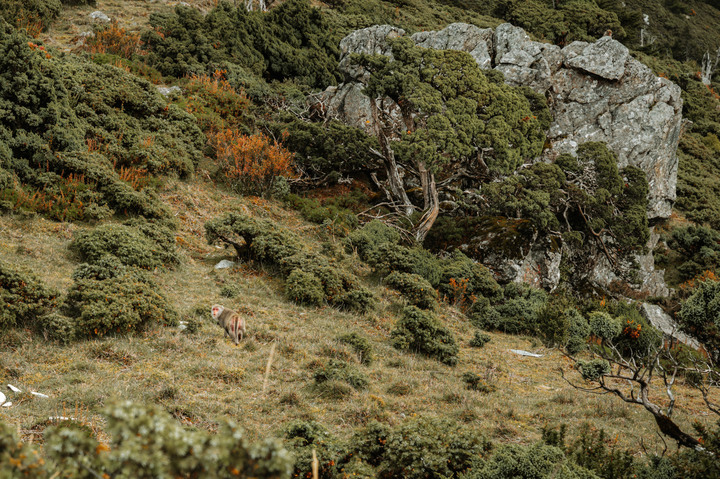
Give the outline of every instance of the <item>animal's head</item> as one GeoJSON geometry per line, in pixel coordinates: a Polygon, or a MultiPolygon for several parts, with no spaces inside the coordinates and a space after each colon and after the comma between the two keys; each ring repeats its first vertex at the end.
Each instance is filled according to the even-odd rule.
{"type": "Polygon", "coordinates": [[[223,306],[217,304],[212,306],[211,311],[212,316],[214,319],[218,319],[219,315],[223,312],[224,308],[223,306]]]}

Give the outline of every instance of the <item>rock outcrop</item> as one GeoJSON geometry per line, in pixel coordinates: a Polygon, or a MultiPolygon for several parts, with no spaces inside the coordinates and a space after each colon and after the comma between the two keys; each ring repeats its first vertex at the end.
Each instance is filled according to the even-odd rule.
{"type": "MultiPolygon", "coordinates": [[[[648,218],[652,220],[669,217],[676,194],[678,160],[676,152],[683,124],[681,88],[664,78],[656,77],[649,68],[633,58],[626,47],[606,35],[593,43],[574,42],[564,48],[531,40],[523,29],[507,24],[500,25],[494,30],[456,23],[440,31],[415,33],[411,38],[417,45],[428,48],[461,50],[468,52],[483,70],[493,68],[503,73],[506,83],[516,86],[527,86],[546,96],[553,118],[548,134],[549,146],[543,153],[544,160],[550,160],[563,153],[574,153],[580,144],[592,141],[604,142],[617,154],[619,166],[634,165],[646,173],[649,186],[648,218]]],[[[405,34],[404,30],[388,26],[376,26],[353,32],[341,42],[342,55],[340,66],[346,78],[345,83],[324,91],[321,101],[327,115],[371,133],[374,128],[369,99],[361,93],[368,74],[352,62],[351,53],[376,53],[391,56],[388,40],[405,34]]],[[[652,256],[640,259],[645,292],[653,294],[666,292],[661,273],[652,270],[652,256]]],[[[520,264],[528,263],[528,268],[520,268],[516,278],[521,278],[528,269],[536,268],[538,262],[529,258],[520,258],[520,264]]],[[[385,100],[385,114],[398,116],[394,102],[385,100]]],[[[600,267],[596,275],[598,285],[607,276],[600,267]]],[[[558,262],[553,254],[542,263],[553,266],[558,262]]]]}

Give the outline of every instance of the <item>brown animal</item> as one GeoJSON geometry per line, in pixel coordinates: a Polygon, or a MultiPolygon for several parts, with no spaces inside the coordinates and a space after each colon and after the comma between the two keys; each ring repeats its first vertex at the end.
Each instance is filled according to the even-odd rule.
{"type": "Polygon", "coordinates": [[[236,346],[242,338],[246,331],[246,319],[236,312],[217,304],[212,306],[211,311],[213,318],[217,320],[218,324],[224,329],[226,334],[231,338],[236,346]]]}

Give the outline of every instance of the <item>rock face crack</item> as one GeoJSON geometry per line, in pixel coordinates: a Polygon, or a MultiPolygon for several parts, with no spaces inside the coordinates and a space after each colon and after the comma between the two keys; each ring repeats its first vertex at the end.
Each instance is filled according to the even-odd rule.
{"type": "MultiPolygon", "coordinates": [[[[501,24],[493,30],[455,22],[442,30],[416,33],[411,38],[419,47],[467,51],[483,70],[493,68],[503,73],[506,83],[515,86],[526,86],[546,96],[553,118],[548,134],[549,146],[538,160],[550,161],[562,153],[575,154],[579,145],[592,141],[604,142],[617,154],[619,167],[634,165],[645,172],[649,185],[648,219],[669,218],[676,196],[678,162],[676,152],[683,124],[681,89],[667,79],[656,77],[650,69],[632,57],[626,47],[609,36],[605,36],[592,43],[574,42],[564,48],[531,40],[523,29],[509,24],[501,24]]],[[[374,53],[391,56],[390,40],[406,34],[402,29],[386,25],[379,25],[356,31],[342,40],[340,67],[345,76],[346,83],[328,88],[320,99],[328,116],[360,128],[372,135],[374,128],[369,100],[361,90],[368,79],[368,72],[352,62],[352,53],[374,53]]],[[[385,114],[402,121],[398,105],[384,99],[385,114]]],[[[665,287],[657,285],[647,289],[657,290],[665,287]]]]}

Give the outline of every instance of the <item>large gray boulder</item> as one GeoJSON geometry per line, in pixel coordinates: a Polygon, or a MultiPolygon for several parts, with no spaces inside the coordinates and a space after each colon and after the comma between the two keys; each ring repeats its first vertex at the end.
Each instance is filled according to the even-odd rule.
{"type": "Polygon", "coordinates": [[[492,29],[481,29],[473,25],[461,23],[454,23],[440,31],[418,32],[411,37],[415,44],[421,47],[442,50],[456,50],[468,52],[475,60],[481,68],[486,69],[492,68],[492,57],[491,57],[493,38],[493,33],[492,29]]]}
{"type": "Polygon", "coordinates": [[[669,315],[659,306],[647,303],[642,303],[640,310],[643,317],[653,326],[663,332],[665,336],[673,338],[695,349],[700,349],[700,343],[694,338],[678,330],[678,326],[670,315],[669,315]]]}
{"type": "MultiPolygon", "coordinates": [[[[550,161],[562,153],[575,154],[579,145],[592,141],[605,142],[617,155],[620,168],[632,164],[646,172],[649,187],[647,218],[653,220],[669,217],[676,195],[678,161],[676,151],[683,126],[681,89],[667,79],[656,77],[649,68],[630,56],[628,49],[607,35],[592,43],[574,42],[564,48],[531,40],[524,30],[509,24],[501,24],[493,30],[455,23],[440,31],[415,33],[411,38],[416,44],[425,48],[450,49],[468,52],[483,69],[493,68],[503,73],[506,83],[515,86],[527,86],[546,96],[553,118],[548,134],[548,146],[538,160],[550,161]]],[[[335,118],[371,133],[376,131],[370,100],[362,94],[368,73],[352,62],[352,53],[374,53],[391,56],[389,40],[406,34],[402,29],[383,25],[358,30],[342,40],[340,66],[346,77],[346,83],[326,90],[321,97],[322,108],[328,118],[335,118]]],[[[524,249],[523,256],[514,255],[513,264],[499,265],[496,270],[507,272],[510,280],[526,277],[530,271],[548,271],[543,277],[535,280],[551,290],[555,282],[559,253],[545,254],[535,245],[524,249]]],[[[641,292],[654,295],[668,294],[660,271],[654,271],[651,254],[637,258],[641,268],[641,292]]],[[[601,258],[597,258],[590,280],[599,287],[618,280],[609,264],[604,266],[601,258]]],[[[402,121],[398,106],[389,99],[378,99],[381,114],[402,121]]]]}

